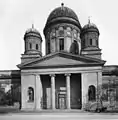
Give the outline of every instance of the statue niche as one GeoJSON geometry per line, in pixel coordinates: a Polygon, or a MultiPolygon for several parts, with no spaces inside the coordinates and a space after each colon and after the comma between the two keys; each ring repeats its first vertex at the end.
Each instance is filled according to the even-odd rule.
{"type": "Polygon", "coordinates": [[[34,89],[31,87],[29,87],[28,90],[28,99],[29,97],[28,102],[33,102],[34,100],[34,89]]]}

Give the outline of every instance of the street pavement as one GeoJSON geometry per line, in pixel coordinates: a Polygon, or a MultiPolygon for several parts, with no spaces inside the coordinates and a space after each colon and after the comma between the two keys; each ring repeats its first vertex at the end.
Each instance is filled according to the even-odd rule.
{"type": "Polygon", "coordinates": [[[98,120],[110,119],[111,120],[116,119],[118,120],[118,112],[112,112],[100,113],[96,113],[88,112],[80,110],[53,110],[55,111],[51,110],[47,110],[33,111],[21,111],[17,108],[12,107],[8,107],[0,106],[0,120],[95,120],[93,119],[98,120]]]}
{"type": "Polygon", "coordinates": [[[27,112],[17,112],[13,113],[13,112],[10,113],[6,113],[0,114],[0,120],[103,120],[108,119],[112,120],[114,119],[118,120],[118,113],[94,113],[79,111],[55,111],[57,112],[53,111],[48,111],[44,110],[46,111],[27,112]]]}

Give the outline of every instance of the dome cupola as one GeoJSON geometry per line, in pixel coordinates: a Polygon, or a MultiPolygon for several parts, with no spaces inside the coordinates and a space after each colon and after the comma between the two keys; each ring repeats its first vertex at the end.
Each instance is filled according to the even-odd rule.
{"type": "Polygon", "coordinates": [[[24,36],[25,46],[25,54],[41,54],[39,55],[43,54],[41,52],[42,47],[41,49],[42,43],[42,38],[38,30],[34,28],[34,25],[32,25],[32,28],[30,28],[26,31],[24,36]]]}
{"type": "Polygon", "coordinates": [[[32,36],[37,37],[42,40],[41,36],[38,30],[34,28],[34,25],[32,23],[32,28],[27,29],[25,33],[24,38],[25,39],[28,37],[32,36]]]}
{"type": "Polygon", "coordinates": [[[81,27],[79,20],[76,14],[71,8],[65,7],[63,3],[62,3],[60,7],[55,8],[50,14],[48,18],[43,32],[44,32],[46,43],[46,54],[50,54],[50,53],[62,51],[68,52],[72,51],[70,52],[78,54],[80,53],[81,45],[80,37],[81,27]],[[75,48],[78,49],[77,50],[73,52],[73,48],[76,46],[80,46],[75,48]],[[75,44],[74,40],[75,42],[76,40],[76,45],[75,44]],[[74,47],[73,46],[74,44],[74,47]]]}
{"type": "Polygon", "coordinates": [[[90,19],[88,19],[88,24],[87,24],[83,27],[81,31],[81,36],[80,34],[81,38],[81,44],[82,52],[80,52],[84,55],[89,56],[95,58],[101,59],[101,49],[99,47],[99,34],[100,36],[99,30],[96,25],[90,22],[90,19]]]}
{"type": "Polygon", "coordinates": [[[47,28],[48,27],[51,25],[59,22],[60,24],[62,22],[71,23],[75,25],[81,29],[81,26],[77,16],[75,12],[70,8],[64,6],[64,2],[63,4],[62,2],[61,7],[58,7],[53,10],[50,14],[47,20],[44,30],[44,35],[45,33],[45,31],[47,28]]]}
{"type": "Polygon", "coordinates": [[[100,34],[98,29],[96,25],[95,24],[90,22],[90,18],[88,21],[88,24],[84,25],[84,28],[83,26],[81,33],[82,31],[82,35],[83,34],[87,32],[97,32],[99,36],[99,34],[100,34]]]}
{"type": "Polygon", "coordinates": [[[32,27],[27,30],[26,31],[24,36],[25,50],[23,55],[22,53],[21,62],[22,63],[29,61],[33,59],[40,58],[42,55],[42,38],[38,30],[34,28],[34,26],[32,23],[32,27]]]}
{"type": "Polygon", "coordinates": [[[98,45],[99,39],[99,34],[100,34],[98,29],[96,25],[90,22],[90,19],[88,19],[88,24],[87,24],[82,28],[81,33],[82,45],[82,49],[89,48],[89,50],[91,46],[93,49],[96,48],[94,49],[99,48],[99,43],[98,45]]]}

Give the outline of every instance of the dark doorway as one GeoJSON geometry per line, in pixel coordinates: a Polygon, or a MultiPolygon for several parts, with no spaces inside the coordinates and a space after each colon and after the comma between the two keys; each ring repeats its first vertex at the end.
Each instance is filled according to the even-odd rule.
{"type": "Polygon", "coordinates": [[[81,109],[81,74],[77,74],[79,73],[75,74],[71,74],[71,82],[70,80],[71,87],[70,85],[71,89],[71,109],[81,109]]]}
{"type": "Polygon", "coordinates": [[[42,104],[42,108],[45,109],[51,108],[51,83],[51,79],[49,75],[41,75],[41,80],[43,89],[43,93],[42,104]],[[48,90],[49,92],[46,91],[48,90]],[[49,91],[49,90],[50,90],[50,91],[49,91]]]}
{"type": "Polygon", "coordinates": [[[56,76],[55,83],[55,87],[56,91],[54,92],[56,92],[55,97],[56,95],[55,99],[56,97],[56,109],[66,109],[66,78],[64,74],[59,74],[57,75],[56,76]]]}

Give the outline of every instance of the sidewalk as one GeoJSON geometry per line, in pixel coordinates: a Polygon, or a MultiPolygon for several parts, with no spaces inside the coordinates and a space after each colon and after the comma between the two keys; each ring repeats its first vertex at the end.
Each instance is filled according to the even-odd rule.
{"type": "MultiPolygon", "coordinates": [[[[37,110],[32,111],[30,110],[19,110],[19,109],[12,106],[0,106],[0,114],[5,114],[14,113],[18,114],[16,113],[21,114],[19,113],[24,114],[32,114],[30,113],[35,114],[44,114],[42,113],[47,114],[64,114],[69,113],[67,114],[72,114],[76,113],[74,114],[82,113],[83,114],[84,113],[93,114],[96,112],[90,112],[77,109],[73,109],[69,110],[65,109],[66,110],[58,110],[60,109],[53,110],[49,109],[37,110]]],[[[106,113],[105,114],[109,113],[107,114],[112,113],[118,113],[118,109],[116,110],[109,110],[105,112],[102,112],[99,114],[103,113],[102,114],[106,113]]]]}

